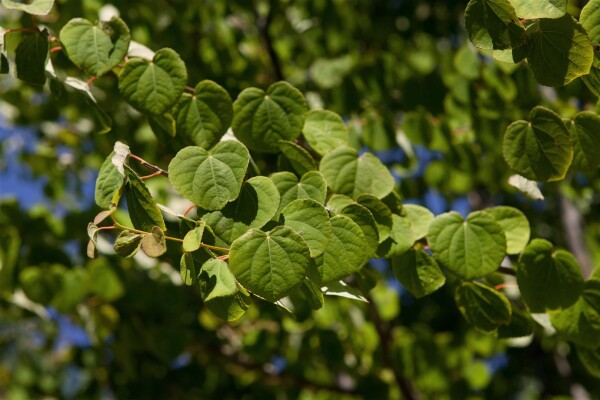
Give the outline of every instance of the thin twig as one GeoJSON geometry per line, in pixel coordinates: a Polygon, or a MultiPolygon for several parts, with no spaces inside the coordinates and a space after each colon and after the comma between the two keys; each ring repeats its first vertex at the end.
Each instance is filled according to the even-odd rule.
{"type": "Polygon", "coordinates": [[[508,267],[500,266],[497,271],[497,272],[508,275],[515,276],[516,276],[516,271],[513,269],[508,267]]]}
{"type": "Polygon", "coordinates": [[[140,157],[130,153],[130,157],[136,160],[141,164],[147,168],[159,173],[164,176],[167,177],[169,176],[168,172],[157,166],[149,163],[140,157]]]}

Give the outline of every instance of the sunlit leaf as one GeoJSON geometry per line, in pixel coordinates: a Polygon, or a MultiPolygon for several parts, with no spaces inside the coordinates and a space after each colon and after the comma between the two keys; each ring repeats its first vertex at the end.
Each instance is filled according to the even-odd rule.
{"type": "Polygon", "coordinates": [[[190,146],[180,150],[170,163],[168,169],[170,181],[176,191],[197,205],[207,210],[218,210],[222,208],[229,202],[237,198],[241,187],[243,178],[249,163],[249,152],[240,142],[227,140],[219,143],[210,150],[195,146],[190,146]]]}

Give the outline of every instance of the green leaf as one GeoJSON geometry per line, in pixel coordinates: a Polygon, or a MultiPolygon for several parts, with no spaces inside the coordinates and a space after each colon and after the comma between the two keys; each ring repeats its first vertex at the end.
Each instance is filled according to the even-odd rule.
{"type": "Polygon", "coordinates": [[[33,15],[47,15],[51,10],[54,4],[54,0],[32,0],[25,3],[20,1],[8,0],[2,0],[2,3],[6,8],[11,9],[19,10],[33,15]]]}
{"type": "Polygon", "coordinates": [[[333,281],[337,281],[351,274],[360,270],[364,264],[366,256],[367,243],[361,229],[356,223],[346,216],[339,215],[331,218],[332,234],[330,241],[322,255],[316,260],[320,282],[325,284],[333,281]]]}
{"type": "MultiPolygon", "coordinates": [[[[375,220],[379,234],[379,241],[382,242],[389,237],[392,225],[393,224],[392,213],[388,206],[376,197],[369,194],[362,194],[357,197],[357,203],[367,208],[373,216],[375,220]]],[[[332,196],[332,198],[336,196],[332,196]]]]}
{"type": "Polygon", "coordinates": [[[276,187],[270,178],[262,176],[256,176],[245,182],[241,190],[240,195],[235,201],[228,204],[221,210],[206,214],[202,216],[202,220],[212,227],[215,234],[226,243],[230,243],[242,235],[251,228],[261,228],[275,216],[280,200],[279,194],[276,187]]]}
{"type": "Polygon", "coordinates": [[[116,240],[113,247],[116,253],[120,256],[126,258],[132,257],[137,253],[139,249],[144,235],[131,232],[127,230],[123,230],[119,235],[116,240]]]}
{"type": "Polygon", "coordinates": [[[467,321],[477,329],[484,332],[493,332],[497,330],[500,325],[506,325],[510,323],[511,317],[511,307],[509,302],[505,296],[492,288],[477,282],[464,282],[457,290],[455,297],[456,303],[461,313],[467,321]]]}
{"type": "Polygon", "coordinates": [[[26,35],[20,42],[15,51],[15,56],[16,72],[17,78],[33,85],[44,85],[46,78],[45,70],[48,59],[49,51],[48,33],[45,29],[41,31],[26,35]]]}
{"type": "Polygon", "coordinates": [[[158,257],[162,255],[166,252],[167,248],[166,243],[165,236],[162,228],[158,226],[154,226],[150,233],[143,235],[141,242],[141,248],[144,252],[144,253],[150,257],[158,257]]]}
{"type": "Polygon", "coordinates": [[[563,16],[567,13],[567,0],[510,0],[519,18],[528,19],[551,18],[559,18],[563,16]]]}
{"type": "Polygon", "coordinates": [[[394,274],[400,283],[412,294],[418,299],[434,292],[444,285],[446,280],[445,276],[435,259],[422,250],[415,250],[411,249],[403,254],[392,258],[391,261],[394,274]]]}
{"type": "Polygon", "coordinates": [[[595,96],[600,98],[600,69],[597,60],[592,67],[589,74],[582,77],[582,81],[585,83],[588,88],[595,96]]]}
{"type": "Polygon", "coordinates": [[[402,217],[394,213],[392,216],[393,223],[392,224],[389,238],[381,243],[378,249],[377,254],[382,257],[390,257],[403,254],[412,247],[415,241],[413,238],[413,232],[411,226],[411,220],[407,217],[402,217]]]}
{"type": "Polygon", "coordinates": [[[106,264],[100,260],[90,262],[89,267],[89,279],[91,292],[97,295],[101,299],[108,302],[116,300],[125,294],[125,288],[119,277],[110,265],[106,264]]]}
{"type": "Polygon", "coordinates": [[[594,50],[586,31],[572,16],[568,14],[558,19],[539,19],[526,30],[531,43],[528,55],[528,61],[537,83],[548,86],[563,86],[580,76],[587,75],[590,71],[594,57],[594,50]]]}
{"type": "Polygon", "coordinates": [[[206,261],[202,267],[202,272],[201,276],[203,277],[201,286],[202,290],[202,300],[209,301],[218,297],[227,297],[232,296],[238,292],[236,281],[225,261],[213,259],[206,261]]]}
{"type": "Polygon", "coordinates": [[[309,248],[311,257],[316,257],[322,254],[329,242],[332,231],[329,215],[324,206],[311,199],[300,199],[292,202],[282,211],[285,221],[285,225],[290,227],[296,231],[304,240],[309,248]]]}
{"type": "Polygon", "coordinates": [[[177,130],[183,135],[193,140],[196,145],[207,149],[215,145],[226,132],[232,123],[233,115],[233,107],[231,99],[226,90],[213,81],[207,80],[203,80],[195,87],[194,94],[184,93],[173,111],[177,121],[177,130]]]}
{"type": "Polygon", "coordinates": [[[180,260],[180,273],[182,281],[185,285],[189,286],[193,285],[196,281],[197,277],[194,258],[192,254],[184,252],[180,260]]]}
{"type": "Polygon", "coordinates": [[[532,312],[544,312],[549,309],[565,308],[573,304],[581,295],[584,284],[584,280],[578,262],[572,254],[564,250],[555,250],[551,243],[543,239],[534,239],[527,246],[520,257],[517,270],[517,281],[522,297],[532,312]]]}
{"type": "Polygon", "coordinates": [[[345,195],[337,194],[333,194],[335,195],[331,196],[327,203],[327,207],[331,212],[340,213],[343,208],[351,204],[354,204],[355,202],[353,199],[345,195]]]}
{"type": "Polygon", "coordinates": [[[537,181],[530,180],[520,175],[516,174],[509,177],[508,182],[509,184],[517,189],[524,194],[529,198],[535,200],[544,200],[544,197],[538,186],[537,181]]]}
{"type": "Polygon", "coordinates": [[[515,48],[524,40],[525,30],[523,26],[520,22],[511,3],[507,0],[470,0],[465,11],[465,25],[470,39],[475,46],[482,49],[500,49],[515,48]]]}
{"type": "Polygon", "coordinates": [[[206,223],[201,221],[198,226],[188,232],[184,237],[182,246],[184,252],[193,252],[201,248],[202,240],[206,223]]]}
{"type": "Polygon", "coordinates": [[[170,163],[168,169],[170,181],[176,191],[195,204],[207,210],[220,210],[229,202],[237,198],[249,163],[249,154],[245,146],[236,141],[227,140],[219,143],[209,151],[200,147],[190,146],[180,150],[170,163]]]}
{"type": "Polygon", "coordinates": [[[576,114],[567,126],[569,126],[574,149],[574,154],[571,168],[578,170],[590,171],[600,167],[600,137],[598,132],[600,132],[600,116],[593,112],[586,111],[576,114]]]}
{"type": "Polygon", "coordinates": [[[307,109],[307,104],[301,92],[286,82],[277,82],[270,86],[265,94],[263,90],[256,88],[248,88],[242,91],[234,103],[234,116],[232,126],[235,136],[251,150],[274,153],[279,150],[279,140],[294,140],[300,135],[307,109]]]}
{"type": "Polygon", "coordinates": [[[144,183],[130,167],[125,164],[124,166],[128,181],[125,187],[125,194],[130,218],[135,228],[145,231],[151,231],[155,225],[163,230],[167,230],[161,213],[154,199],[144,183]]]}
{"type": "Polygon", "coordinates": [[[349,285],[343,281],[335,281],[327,284],[324,288],[323,286],[324,294],[328,296],[333,296],[340,297],[362,302],[367,303],[369,302],[361,293],[359,290],[349,285]]]}
{"type": "Polygon", "coordinates": [[[348,144],[349,138],[348,129],[339,115],[331,111],[325,110],[312,110],[306,116],[302,132],[307,142],[318,154],[322,156],[339,147],[348,144]]]}
{"type": "Polygon", "coordinates": [[[317,168],[317,164],[308,151],[294,142],[281,140],[279,143],[279,148],[296,172],[301,175],[311,171],[315,171],[317,168]]]}
{"type": "Polygon", "coordinates": [[[356,150],[347,146],[343,146],[325,155],[321,161],[320,166],[320,171],[325,178],[330,188],[335,192],[341,194],[345,194],[354,198],[363,193],[371,194],[380,199],[388,195],[394,189],[395,183],[394,179],[387,168],[373,155],[369,153],[365,153],[359,157],[356,150]]]}
{"type": "Polygon", "coordinates": [[[160,115],[169,111],[180,98],[187,80],[187,73],[185,65],[178,54],[173,49],[165,48],[156,52],[152,61],[140,58],[130,58],[125,65],[119,77],[119,89],[123,96],[132,106],[140,111],[155,115],[160,115]]]}
{"type": "Polygon", "coordinates": [[[458,212],[451,212],[438,215],[429,227],[428,240],[434,255],[447,269],[465,279],[474,279],[483,277],[496,271],[504,258],[506,249],[506,241],[504,231],[492,216],[483,212],[474,212],[469,214],[465,222],[458,212]]]}
{"type": "Polygon", "coordinates": [[[327,185],[321,173],[314,170],[303,175],[300,180],[291,172],[280,172],[272,174],[270,177],[279,191],[280,197],[280,203],[276,215],[277,217],[284,208],[294,200],[303,199],[312,199],[320,204],[324,204],[327,191],[327,185]]]}
{"type": "Polygon", "coordinates": [[[585,282],[582,295],[573,305],[565,309],[552,311],[549,312],[552,324],[564,338],[584,347],[593,349],[600,348],[600,280],[596,279],[591,279],[585,282]]]}
{"type": "Polygon", "coordinates": [[[521,120],[514,122],[508,126],[504,137],[503,150],[504,157],[510,167],[525,178],[544,182],[563,179],[573,158],[573,147],[569,133],[560,116],[548,109],[538,106],[530,112],[530,122],[521,120]]]}
{"type": "Polygon", "coordinates": [[[497,333],[499,338],[517,338],[529,336],[533,333],[533,326],[531,318],[523,311],[511,304],[512,308],[511,320],[509,324],[500,326],[497,333]]]}
{"type": "Polygon", "coordinates": [[[7,291],[12,292],[15,286],[16,280],[16,273],[20,258],[21,240],[19,233],[16,227],[8,226],[0,231],[0,293],[7,291]]]}
{"type": "Polygon", "coordinates": [[[317,286],[306,277],[300,287],[312,310],[317,310],[323,307],[324,303],[324,297],[323,293],[319,287],[317,286]]]}
{"type": "Polygon", "coordinates": [[[121,190],[125,182],[125,177],[121,174],[117,168],[112,162],[112,160],[115,155],[114,150],[104,161],[99,171],[95,187],[95,201],[98,206],[107,209],[118,204],[121,194],[121,190]]]}
{"type": "Polygon", "coordinates": [[[370,211],[365,207],[359,204],[355,203],[347,206],[341,210],[340,214],[348,217],[354,221],[360,228],[363,233],[368,246],[365,250],[366,257],[365,262],[366,263],[370,257],[375,255],[377,249],[379,244],[379,234],[376,222],[370,211]]]}
{"type": "Polygon", "coordinates": [[[577,354],[582,363],[590,374],[595,377],[600,379],[600,348],[595,349],[577,348],[577,354]]]}
{"type": "Polygon", "coordinates": [[[319,58],[314,61],[310,67],[309,72],[310,76],[317,86],[323,89],[330,89],[342,84],[343,78],[351,72],[356,63],[355,59],[350,53],[341,57],[325,59],[326,58],[319,58]]]}
{"type": "Polygon", "coordinates": [[[0,74],[8,74],[10,70],[8,58],[6,53],[0,46],[0,74]]]}
{"type": "Polygon", "coordinates": [[[507,247],[506,254],[517,254],[521,253],[529,241],[530,235],[530,228],[529,223],[525,215],[519,210],[515,208],[506,206],[497,206],[485,210],[485,212],[489,213],[503,229],[505,234],[507,247]]]}
{"type": "Polygon", "coordinates": [[[70,60],[79,68],[94,76],[100,76],[110,71],[122,61],[127,54],[131,37],[129,29],[123,20],[114,16],[110,21],[100,21],[96,26],[86,19],[78,18],[72,19],[61,29],[59,36],[62,46],[70,60]]]}
{"type": "Polygon", "coordinates": [[[171,114],[168,113],[156,116],[152,115],[148,115],[148,123],[150,127],[155,134],[159,139],[164,138],[170,138],[175,137],[177,132],[175,119],[171,114]]]}
{"type": "Polygon", "coordinates": [[[513,49],[493,50],[492,54],[493,58],[497,60],[505,63],[514,64],[518,63],[524,60],[527,56],[529,49],[529,44],[528,42],[513,49]]]}
{"type": "MultiPolygon", "coordinates": [[[[591,42],[594,47],[600,44],[600,0],[591,0],[582,8],[580,16],[579,21],[585,30],[586,30],[591,42]]],[[[600,55],[596,52],[596,58],[600,60],[600,55]]]]}
{"type": "Polygon", "coordinates": [[[286,296],[298,285],[304,280],[307,268],[311,261],[309,249],[305,242],[291,227],[279,226],[268,233],[253,229],[237,239],[232,243],[229,254],[230,265],[231,271],[236,278],[245,288],[269,301],[274,302],[286,296]]]}
{"type": "Polygon", "coordinates": [[[411,239],[414,242],[423,238],[427,235],[431,223],[435,218],[432,212],[426,208],[418,205],[410,204],[405,204],[402,209],[406,214],[406,218],[410,221],[411,239]]]}

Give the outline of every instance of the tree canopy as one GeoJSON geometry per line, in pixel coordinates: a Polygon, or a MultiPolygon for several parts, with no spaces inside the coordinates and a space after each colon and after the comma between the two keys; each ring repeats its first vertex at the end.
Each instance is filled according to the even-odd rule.
{"type": "Polygon", "coordinates": [[[2,0],[0,19],[0,180],[0,396],[8,398],[407,398],[556,398],[600,395],[600,131],[599,1],[580,2],[563,0],[377,1],[360,0],[187,2],[174,0],[124,2],[32,0],[26,3],[2,0]]]}

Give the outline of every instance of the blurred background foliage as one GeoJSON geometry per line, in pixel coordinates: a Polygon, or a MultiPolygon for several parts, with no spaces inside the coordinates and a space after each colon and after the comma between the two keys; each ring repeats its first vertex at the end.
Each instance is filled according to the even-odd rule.
{"type": "MultiPolygon", "coordinates": [[[[397,283],[387,260],[372,260],[359,283],[374,286],[367,303],[329,296],[323,309],[315,312],[293,298],[294,318],[269,303],[256,302],[242,319],[226,324],[203,309],[199,288],[183,287],[177,269],[178,255],[169,253],[159,261],[138,254],[133,260],[116,257],[107,236],[98,245],[103,257],[92,261],[85,258],[86,226],[99,211],[93,203],[93,189],[98,168],[117,140],[125,142],[141,157],[165,167],[177,150],[188,143],[151,128],[147,120],[118,97],[117,78],[110,74],[95,81],[92,88],[101,108],[112,118],[112,131],[102,135],[102,122],[80,94],[61,87],[30,87],[7,75],[0,76],[0,292],[0,397],[10,399],[49,398],[139,398],[297,398],[306,399],[399,398],[403,384],[423,398],[456,399],[511,398],[600,398],[600,381],[586,374],[571,346],[540,324],[532,336],[513,341],[482,334],[469,327],[455,307],[450,285],[418,302],[397,283]]],[[[463,23],[466,1],[372,0],[137,1],[59,0],[50,14],[37,20],[55,34],[70,18],[83,17],[93,21],[114,8],[132,29],[132,39],[153,49],[173,47],[187,63],[190,86],[209,78],[224,86],[234,99],[246,86],[264,87],[283,78],[304,91],[311,108],[327,108],[341,114],[351,130],[354,147],[372,150],[395,174],[404,202],[424,204],[436,214],[452,209],[463,213],[497,204],[512,205],[525,212],[532,226],[532,237],[542,237],[574,252],[588,277],[600,263],[600,177],[597,171],[569,174],[564,181],[542,185],[545,200],[530,201],[506,182],[511,173],[501,155],[501,139],[508,123],[526,117],[532,107],[541,103],[565,117],[596,106],[596,99],[579,80],[559,89],[538,86],[526,64],[501,64],[468,46],[463,23]]],[[[178,200],[164,179],[148,181],[159,202],[176,208],[178,200]]],[[[6,29],[31,25],[29,16],[1,8],[0,25],[6,29]]],[[[51,57],[55,66],[75,76],[76,72],[61,52],[51,57]]],[[[264,174],[276,169],[275,159],[258,160],[264,174]]],[[[6,45],[11,55],[17,42],[18,32],[7,34],[6,45]]],[[[584,2],[571,0],[569,11],[576,16],[584,2]]]]}

